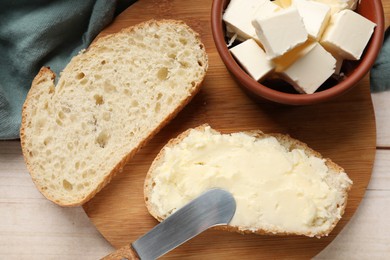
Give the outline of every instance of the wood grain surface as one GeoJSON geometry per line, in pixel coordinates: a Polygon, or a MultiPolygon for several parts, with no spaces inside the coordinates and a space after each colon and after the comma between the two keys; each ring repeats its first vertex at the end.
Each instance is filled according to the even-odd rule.
{"type": "Polygon", "coordinates": [[[238,257],[245,259],[288,258],[310,258],[316,255],[332,241],[352,216],[363,197],[370,179],[376,148],[375,118],[369,90],[369,83],[367,77],[355,88],[347,94],[330,102],[313,106],[299,107],[284,106],[262,101],[255,101],[244,93],[225,68],[214,46],[210,26],[210,15],[211,1],[176,1],[141,0],[122,13],[100,36],[118,31],[122,28],[133,25],[146,20],[167,18],[183,20],[199,33],[209,55],[209,70],[201,91],[185,109],[129,162],[121,173],[91,201],[84,206],[84,210],[103,236],[116,248],[135,240],[156,225],[157,221],[148,214],[143,199],[143,183],[145,175],[154,157],[166,142],[188,128],[207,122],[214,128],[224,132],[259,129],[265,132],[289,133],[292,137],[299,139],[343,167],[354,182],[350,195],[345,215],[330,236],[322,239],[289,236],[285,237],[246,235],[209,230],[168,254],[166,258],[185,258],[194,259],[215,258],[234,259],[238,257]]]}

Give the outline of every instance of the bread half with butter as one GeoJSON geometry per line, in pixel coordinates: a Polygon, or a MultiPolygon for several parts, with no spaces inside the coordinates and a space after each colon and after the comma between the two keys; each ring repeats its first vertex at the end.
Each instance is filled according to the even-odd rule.
{"type": "Polygon", "coordinates": [[[188,130],[169,142],[160,152],[152,164],[146,178],[144,189],[146,205],[151,215],[161,221],[206,190],[218,187],[231,192],[236,200],[236,213],[228,226],[218,227],[222,229],[242,233],[285,235],[302,235],[312,237],[327,236],[341,219],[347,203],[348,192],[351,188],[352,182],[342,168],[330,160],[326,159],[303,143],[286,135],[278,134],[265,134],[260,131],[252,131],[227,134],[222,134],[207,125],[202,125],[196,128],[188,130]]]}
{"type": "Polygon", "coordinates": [[[34,79],[23,108],[21,132],[20,133],[23,154],[29,171],[35,184],[45,197],[62,206],[75,206],[83,204],[90,199],[109,182],[114,175],[121,170],[129,159],[185,106],[199,90],[208,68],[208,58],[198,34],[183,22],[171,20],[151,20],[98,39],[84,52],[73,58],[63,71],[55,87],[55,74],[48,68],[43,68],[34,79]]]}

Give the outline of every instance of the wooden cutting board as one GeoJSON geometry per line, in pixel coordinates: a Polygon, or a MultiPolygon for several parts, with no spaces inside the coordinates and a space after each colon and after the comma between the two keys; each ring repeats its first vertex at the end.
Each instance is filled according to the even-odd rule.
{"type": "Polygon", "coordinates": [[[92,200],[84,205],[84,210],[100,232],[114,247],[118,248],[136,239],[156,225],[157,221],[149,215],[143,201],[143,183],[145,175],[151,163],[158,152],[166,142],[188,128],[208,123],[214,128],[224,132],[259,129],[265,132],[274,132],[287,133],[305,143],[342,166],[354,182],[344,216],[333,232],[327,237],[322,239],[290,236],[280,237],[236,234],[213,230],[209,230],[166,255],[165,258],[216,259],[251,259],[310,258],[316,255],[332,241],[354,214],[364,194],[370,179],[375,154],[376,134],[374,113],[369,90],[368,76],[355,88],[345,95],[330,102],[318,105],[299,107],[285,106],[262,101],[255,101],[245,94],[227,71],[215,48],[210,27],[210,13],[212,1],[206,0],[197,1],[167,0],[141,0],[126,10],[107,28],[99,36],[119,31],[121,28],[133,25],[146,20],[166,18],[183,20],[199,33],[209,55],[209,70],[202,89],[189,105],[127,164],[122,172],[92,200]]]}

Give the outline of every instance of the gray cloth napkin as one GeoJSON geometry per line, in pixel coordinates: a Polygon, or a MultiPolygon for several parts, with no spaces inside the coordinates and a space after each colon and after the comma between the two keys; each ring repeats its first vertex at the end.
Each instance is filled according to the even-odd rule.
{"type": "Polygon", "coordinates": [[[371,92],[375,92],[374,93],[383,91],[390,90],[390,26],[386,31],[383,45],[380,53],[370,73],[371,92]]]}
{"type": "Polygon", "coordinates": [[[121,1],[89,0],[19,0],[15,1],[0,1],[0,139],[11,139],[18,138],[21,119],[21,109],[27,93],[34,77],[42,66],[48,66],[58,75],[72,57],[82,49],[86,48],[101,30],[111,22],[116,14],[131,4],[135,0],[121,1]]]}

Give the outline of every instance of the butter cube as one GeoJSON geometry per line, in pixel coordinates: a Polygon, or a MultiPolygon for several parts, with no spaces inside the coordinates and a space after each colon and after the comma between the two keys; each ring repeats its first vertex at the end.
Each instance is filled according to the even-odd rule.
{"type": "Polygon", "coordinates": [[[307,54],[314,46],[315,42],[309,40],[305,42],[305,43],[298,46],[289,51],[283,55],[276,58],[272,60],[275,65],[275,71],[278,72],[282,72],[284,71],[296,61],[298,60],[307,54]]]}
{"type": "Polygon", "coordinates": [[[297,9],[303,20],[306,30],[311,38],[318,40],[321,36],[323,32],[329,21],[330,15],[330,7],[325,4],[307,0],[293,0],[293,4],[297,9]]]}
{"type": "Polygon", "coordinates": [[[255,40],[249,39],[242,43],[241,43],[230,49],[230,51],[237,60],[248,74],[257,81],[259,81],[263,79],[270,73],[275,69],[273,63],[266,58],[266,55],[262,48],[257,44],[255,40]]]}
{"type": "Polygon", "coordinates": [[[341,74],[341,70],[343,62],[344,61],[343,58],[333,55],[333,56],[336,60],[335,70],[334,75],[339,75],[341,74]]]}
{"type": "Polygon", "coordinates": [[[225,11],[223,15],[223,21],[227,24],[227,29],[230,34],[235,33],[238,35],[238,40],[243,40],[256,37],[256,32],[254,28],[251,23],[254,14],[260,5],[265,2],[269,2],[269,0],[231,0],[225,11]]]}
{"type": "Polygon", "coordinates": [[[335,14],[343,10],[347,9],[354,10],[356,9],[358,0],[312,0],[314,1],[326,4],[327,5],[331,8],[331,15],[335,14]]]}
{"type": "MultiPolygon", "coordinates": [[[[358,4],[358,0],[343,0],[346,1],[347,5],[347,8],[351,10],[355,10],[356,9],[358,4]]],[[[359,1],[360,3],[360,0],[359,1]]]]}
{"type": "Polygon", "coordinates": [[[255,27],[258,38],[264,47],[267,55],[271,59],[280,56],[297,46],[307,41],[308,35],[298,11],[295,7],[290,7],[274,13],[270,16],[264,18],[262,17],[256,16],[252,22],[253,26],[255,27]]]}
{"type": "Polygon", "coordinates": [[[280,75],[295,88],[298,92],[303,93],[312,94],[334,73],[336,64],[336,59],[319,44],[316,42],[309,45],[303,55],[286,69],[280,75]]]}
{"type": "Polygon", "coordinates": [[[283,8],[287,8],[291,6],[292,3],[291,0],[277,0],[273,1],[273,2],[283,8]]]}
{"type": "Polygon", "coordinates": [[[324,33],[321,40],[321,44],[329,51],[335,55],[348,60],[359,60],[365,48],[373,33],[376,24],[357,13],[350,10],[344,10],[332,16],[331,21],[324,33]]]}
{"type": "MultiPolygon", "coordinates": [[[[277,5],[273,2],[269,1],[264,1],[263,3],[259,5],[253,16],[253,18],[257,17],[266,18],[273,15],[276,12],[282,9],[281,8],[281,7],[277,5]]],[[[251,25],[253,27],[252,23],[251,25]]],[[[251,21],[252,22],[252,18],[251,21]]]]}

